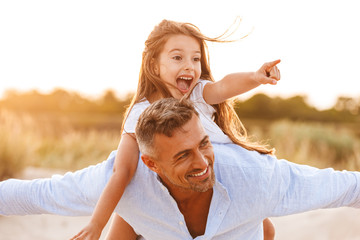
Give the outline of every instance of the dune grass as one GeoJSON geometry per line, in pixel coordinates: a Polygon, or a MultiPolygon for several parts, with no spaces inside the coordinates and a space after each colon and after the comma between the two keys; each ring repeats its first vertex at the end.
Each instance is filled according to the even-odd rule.
{"type": "Polygon", "coordinates": [[[4,110],[0,111],[0,179],[2,179],[13,176],[17,172],[22,170],[29,162],[33,153],[33,148],[31,145],[34,138],[36,134],[34,136],[34,125],[31,119],[27,117],[23,116],[15,115],[14,113],[4,110]]]}
{"type": "Polygon", "coordinates": [[[360,170],[360,140],[350,129],[340,125],[319,123],[300,122],[282,121],[278,121],[271,125],[268,135],[271,137],[270,143],[276,148],[276,153],[279,158],[284,158],[296,163],[307,164],[321,168],[328,167],[332,167],[337,169],[360,170]]]}
{"type": "MultiPolygon", "coordinates": [[[[76,170],[105,160],[111,151],[116,149],[120,136],[119,129],[96,129],[92,128],[80,129],[72,127],[66,120],[58,118],[54,123],[53,118],[16,113],[0,109],[0,179],[10,178],[27,166],[33,166],[51,168],[59,168],[69,170],[76,170]]],[[[270,145],[276,148],[276,154],[278,158],[283,158],[301,164],[307,164],[321,168],[332,167],[339,169],[360,170],[360,139],[347,127],[340,125],[303,122],[278,121],[268,124],[266,128],[252,127],[250,133],[260,139],[269,139],[270,145]]]]}
{"type": "Polygon", "coordinates": [[[120,135],[119,130],[106,130],[98,131],[93,129],[89,130],[77,130],[69,125],[65,120],[59,120],[54,124],[43,116],[39,117],[2,110],[0,112],[0,179],[12,177],[26,166],[33,166],[51,168],[60,168],[70,170],[75,170],[105,160],[110,152],[116,149],[120,135]]]}
{"type": "Polygon", "coordinates": [[[33,162],[33,166],[56,168],[62,168],[72,170],[79,169],[99,162],[105,160],[112,150],[116,150],[120,135],[118,131],[103,131],[91,130],[87,131],[73,130],[69,130],[55,138],[50,136],[43,138],[42,142],[38,145],[35,151],[37,160],[33,162]]]}

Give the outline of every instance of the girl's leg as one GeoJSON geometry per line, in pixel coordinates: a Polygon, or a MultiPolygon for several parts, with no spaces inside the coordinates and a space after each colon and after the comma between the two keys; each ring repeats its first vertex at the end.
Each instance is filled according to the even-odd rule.
{"type": "Polygon", "coordinates": [[[264,239],[265,240],[274,240],[275,238],[275,230],[274,226],[270,220],[271,219],[266,218],[263,222],[264,239]]]}
{"type": "Polygon", "coordinates": [[[112,223],[111,223],[109,231],[106,237],[106,240],[136,240],[137,236],[132,227],[124,220],[117,214],[115,213],[113,217],[112,223]]]}

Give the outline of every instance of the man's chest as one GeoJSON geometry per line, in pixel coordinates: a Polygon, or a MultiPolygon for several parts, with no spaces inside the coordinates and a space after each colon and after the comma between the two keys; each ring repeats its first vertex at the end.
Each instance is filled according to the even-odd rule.
{"type": "Polygon", "coordinates": [[[189,232],[193,238],[198,237],[196,236],[204,235],[206,228],[207,221],[209,210],[210,205],[210,201],[208,201],[201,205],[195,204],[185,209],[180,209],[180,211],[183,215],[189,232]]]}

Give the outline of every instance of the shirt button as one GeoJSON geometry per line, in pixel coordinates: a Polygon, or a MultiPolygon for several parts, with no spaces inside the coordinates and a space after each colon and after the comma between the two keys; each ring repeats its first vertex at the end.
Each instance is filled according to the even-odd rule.
{"type": "Polygon", "coordinates": [[[164,190],[165,192],[166,188],[165,186],[164,186],[162,186],[162,190],[164,190]]]}
{"type": "Polygon", "coordinates": [[[184,224],[181,220],[179,223],[180,225],[184,225],[184,224]]]}

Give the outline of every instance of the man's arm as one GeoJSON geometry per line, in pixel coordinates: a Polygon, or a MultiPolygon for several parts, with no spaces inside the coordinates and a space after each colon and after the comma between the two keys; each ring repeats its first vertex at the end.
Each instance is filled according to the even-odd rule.
{"type": "Polygon", "coordinates": [[[94,209],[96,203],[101,193],[112,173],[113,169],[113,164],[116,152],[114,152],[109,156],[108,160],[96,165],[74,172],[69,172],[62,176],[56,175],[50,178],[27,180],[10,179],[0,183],[0,215],[21,215],[44,214],[51,214],[71,216],[80,216],[91,215],[94,209]]]}
{"type": "Polygon", "coordinates": [[[263,189],[267,189],[267,198],[271,200],[264,210],[269,212],[269,216],[281,216],[303,212],[323,208],[333,208],[346,206],[360,208],[360,172],[336,171],[332,168],[320,169],[304,165],[300,165],[283,160],[273,161],[274,164],[272,170],[270,167],[267,181],[268,185],[263,189]]]}

